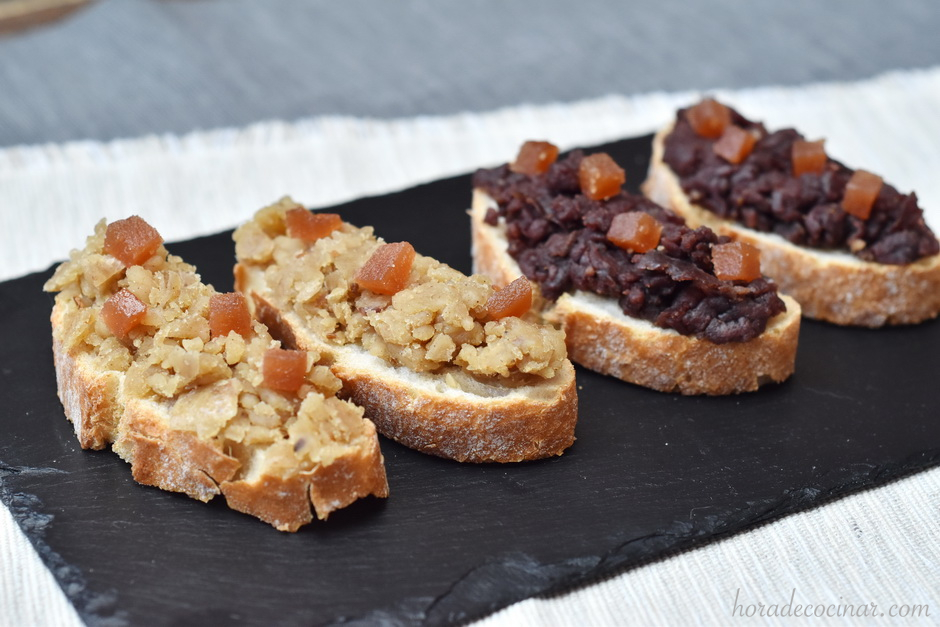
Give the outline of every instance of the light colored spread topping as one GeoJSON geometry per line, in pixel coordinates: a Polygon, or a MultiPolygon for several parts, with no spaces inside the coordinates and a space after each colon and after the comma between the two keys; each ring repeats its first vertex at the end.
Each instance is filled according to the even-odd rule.
{"type": "Polygon", "coordinates": [[[239,293],[227,293],[223,294],[214,294],[210,297],[209,306],[209,325],[211,337],[226,336],[232,331],[243,337],[247,337],[252,328],[250,312],[244,296],[239,293]]]}
{"type": "Polygon", "coordinates": [[[266,351],[264,355],[263,368],[264,385],[270,389],[288,392],[296,392],[305,382],[307,367],[307,354],[303,351],[272,348],[266,351]]]}
{"type": "Polygon", "coordinates": [[[288,211],[285,215],[285,221],[288,236],[311,242],[326,236],[341,227],[342,221],[338,214],[326,214],[314,213],[304,208],[296,208],[288,211]]]}
{"type": "Polygon", "coordinates": [[[730,124],[715,143],[712,148],[716,154],[730,163],[737,165],[744,161],[752,151],[758,138],[752,133],[744,129],[730,124]]]}
{"type": "Polygon", "coordinates": [[[583,194],[594,200],[605,200],[619,193],[626,180],[625,173],[607,153],[597,153],[584,158],[580,164],[578,173],[581,190],[583,194]]]}
{"type": "Polygon", "coordinates": [[[520,276],[502,289],[494,290],[485,304],[488,318],[492,321],[511,316],[521,317],[531,309],[532,303],[532,285],[525,276],[520,276]]]}
{"type": "Polygon", "coordinates": [[[879,176],[864,170],[856,170],[846,184],[844,195],[842,202],[842,208],[848,213],[862,220],[867,220],[878,196],[883,186],[883,179],[879,176]]]}
{"type": "Polygon", "coordinates": [[[110,297],[101,308],[101,316],[110,331],[117,337],[122,340],[126,339],[130,331],[141,324],[147,311],[147,306],[131,292],[126,289],[122,289],[110,297]]]}
{"type": "Polygon", "coordinates": [[[813,141],[795,140],[792,146],[792,169],[794,177],[799,177],[804,174],[823,174],[828,158],[824,146],[824,140],[813,141]]]}
{"type": "Polygon", "coordinates": [[[103,249],[108,227],[102,219],[82,250],[73,251],[69,261],[60,265],[43,289],[60,292],[55,298],[60,322],[54,329],[54,336],[70,354],[90,357],[98,370],[124,372],[123,394],[128,398],[142,398],[169,404],[170,428],[194,432],[201,438],[215,438],[225,453],[239,459],[245,470],[262,458],[266,473],[287,475],[332,460],[349,446],[359,446],[360,438],[375,437],[364,427],[361,408],[334,397],[342,385],[315,351],[300,352],[304,362],[302,381],[293,393],[285,394],[265,385],[264,360],[267,350],[278,346],[262,324],[252,321],[246,337],[238,333],[219,334],[210,320],[214,296],[235,303],[234,295],[220,295],[202,282],[192,266],[164,252],[147,257],[142,265],[125,265],[103,249]]]}
{"type": "Polygon", "coordinates": [[[662,226],[653,216],[641,211],[632,211],[618,214],[614,216],[606,238],[619,247],[629,251],[643,253],[658,247],[662,230],[662,226]]]}
{"type": "Polygon", "coordinates": [[[151,257],[156,253],[163,241],[159,233],[143,219],[137,216],[132,216],[126,219],[115,221],[108,225],[104,239],[103,252],[117,258],[127,267],[141,264],[151,257]]]}
{"type": "Polygon", "coordinates": [[[297,315],[312,332],[328,344],[338,346],[357,344],[376,357],[418,372],[441,372],[454,387],[461,387],[468,373],[482,381],[495,376],[506,383],[525,382],[528,375],[552,378],[567,358],[563,333],[547,325],[536,324],[511,316],[491,321],[487,305],[494,291],[486,278],[476,275],[469,277],[429,257],[415,254],[405,285],[393,294],[383,294],[363,285],[357,275],[385,244],[373,235],[372,227],[359,228],[346,224],[329,236],[309,244],[286,236],[284,214],[298,204],[286,199],[262,210],[235,232],[236,250],[240,264],[263,273],[271,302],[283,311],[297,315]],[[466,372],[460,376],[450,377],[456,368],[466,372]]]}
{"type": "Polygon", "coordinates": [[[731,123],[731,117],[730,110],[724,105],[712,99],[705,99],[687,110],[686,116],[692,128],[698,135],[711,139],[716,139],[722,136],[726,129],[731,123]]]}
{"type": "Polygon", "coordinates": [[[409,242],[386,243],[379,247],[356,274],[355,281],[361,288],[371,291],[377,294],[392,295],[402,290],[408,282],[415,256],[415,250],[409,242]]]}
{"type": "Polygon", "coordinates": [[[754,246],[744,242],[732,242],[723,244],[717,244],[712,247],[712,259],[715,276],[722,280],[749,282],[761,277],[760,256],[760,251],[754,246]]]}
{"type": "Polygon", "coordinates": [[[516,159],[508,166],[512,172],[530,175],[544,174],[556,160],[559,153],[558,147],[548,142],[542,141],[526,141],[521,147],[516,159]]]}

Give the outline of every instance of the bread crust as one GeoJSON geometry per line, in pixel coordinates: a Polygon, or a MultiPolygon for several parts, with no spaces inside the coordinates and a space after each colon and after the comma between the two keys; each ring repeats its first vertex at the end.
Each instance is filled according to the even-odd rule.
{"type": "Polygon", "coordinates": [[[210,442],[199,439],[195,433],[167,428],[165,419],[168,409],[159,403],[140,399],[134,399],[127,402],[117,438],[113,447],[114,451],[131,465],[134,479],[142,484],[158,487],[165,490],[184,493],[192,498],[206,502],[220,493],[219,484],[232,478],[241,465],[238,460],[225,454],[210,442]]]}
{"type": "MultiPolygon", "coordinates": [[[[119,399],[122,377],[118,372],[97,372],[88,356],[69,352],[53,332],[53,353],[57,384],[57,393],[68,419],[72,424],[81,448],[100,450],[109,445],[115,438],[123,407],[119,399]]],[[[61,304],[57,301],[51,313],[51,323],[54,330],[61,326],[65,313],[61,304]]]]}
{"type": "Polygon", "coordinates": [[[665,138],[673,130],[671,125],[656,133],[648,177],[643,186],[644,193],[653,200],[683,216],[691,227],[707,226],[717,232],[757,246],[761,251],[761,265],[764,272],[776,281],[782,291],[792,296],[801,304],[805,316],[838,324],[870,327],[918,323],[937,316],[940,311],[940,253],[906,265],[883,264],[861,260],[846,252],[832,252],[794,245],[776,234],[759,232],[722,218],[702,207],[691,203],[683,191],[678,177],[663,160],[665,138]]]}
{"type": "MultiPolygon", "coordinates": [[[[340,395],[363,407],[380,433],[422,452],[463,462],[514,462],[544,458],[559,455],[574,442],[574,430],[577,419],[577,396],[574,370],[569,361],[554,378],[531,388],[534,394],[527,394],[525,388],[508,389],[502,397],[481,396],[450,389],[440,390],[428,385],[416,385],[413,378],[422,376],[384,363],[357,347],[329,345],[310,333],[296,314],[282,311],[272,303],[261,270],[240,264],[235,268],[236,288],[250,295],[256,317],[268,326],[273,336],[292,347],[318,351],[330,359],[333,373],[345,383],[340,395]]],[[[425,379],[436,379],[431,375],[424,375],[425,379]]]]}
{"type": "MultiPolygon", "coordinates": [[[[325,520],[331,512],[368,495],[387,497],[389,492],[383,460],[373,424],[366,420],[366,447],[352,448],[331,463],[285,478],[266,474],[251,480],[231,481],[241,467],[239,460],[222,452],[216,443],[201,439],[193,432],[169,428],[165,420],[170,408],[164,403],[143,399],[127,399],[122,392],[123,373],[97,369],[90,355],[68,352],[53,332],[53,348],[59,398],[83,448],[103,449],[111,444],[114,452],[131,465],[132,476],[138,483],[180,493],[205,503],[223,493],[230,508],[255,516],[283,531],[295,531],[312,520],[311,504],[320,519],[325,520]]],[[[50,319],[54,329],[61,327],[65,313],[62,304],[57,301],[50,319]]]]}
{"type": "MultiPolygon", "coordinates": [[[[781,295],[788,309],[771,320],[763,334],[749,341],[718,344],[659,327],[623,314],[614,302],[588,293],[563,294],[554,304],[547,303],[542,316],[564,328],[570,359],[590,369],[663,392],[676,392],[686,395],[723,395],[751,391],[766,383],[785,381],[794,371],[800,323],[800,306],[791,298],[781,295]]],[[[518,264],[507,254],[507,243],[501,228],[491,226],[483,222],[487,208],[495,203],[480,189],[474,191],[471,214],[474,269],[488,275],[495,283],[504,285],[522,274],[518,264]]]]}

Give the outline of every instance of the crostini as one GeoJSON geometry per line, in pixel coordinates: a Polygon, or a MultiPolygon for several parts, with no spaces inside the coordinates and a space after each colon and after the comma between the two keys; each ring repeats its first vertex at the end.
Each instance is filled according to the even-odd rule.
{"type": "Polygon", "coordinates": [[[755,390],[765,382],[786,380],[794,370],[801,310],[794,300],[779,294],[773,282],[762,276],[753,250],[733,243],[705,228],[689,229],[679,217],[646,199],[621,191],[626,173],[604,153],[586,156],[578,149],[557,161],[558,149],[546,142],[526,142],[513,163],[475,173],[471,214],[474,268],[501,285],[521,273],[530,279],[538,291],[536,302],[544,317],[564,329],[570,359],[590,369],[661,391],[694,394],[721,395],[755,390]]]}
{"type": "Polygon", "coordinates": [[[130,464],[136,481],[206,501],[222,493],[231,508],[256,516],[281,530],[293,531],[312,520],[311,505],[320,519],[366,495],[387,496],[388,486],[375,428],[358,406],[334,397],[341,385],[315,351],[282,350],[263,324],[252,320],[242,294],[220,294],[202,282],[194,267],[167,253],[157,230],[137,216],[107,224],[100,222],[82,250],[73,251],[70,260],[59,266],[44,288],[57,293],[52,314],[53,348],[59,396],[83,448],[101,449],[109,446],[130,464]]]}
{"type": "Polygon", "coordinates": [[[465,462],[512,462],[557,456],[573,443],[578,412],[574,370],[566,355],[563,334],[555,329],[523,319],[531,298],[526,281],[515,284],[523,289],[494,290],[483,276],[469,277],[433,259],[416,253],[408,242],[387,243],[375,236],[371,227],[357,228],[334,214],[312,213],[287,197],[261,211],[235,231],[236,255],[235,288],[248,297],[255,313],[286,346],[317,351],[330,361],[333,372],[343,383],[342,395],[363,407],[381,434],[422,452],[465,462]]]}
{"type": "Polygon", "coordinates": [[[792,128],[772,132],[721,103],[708,99],[678,112],[675,120],[655,136],[648,178],[643,187],[645,195],[682,215],[691,226],[703,225],[760,248],[762,268],[784,291],[800,302],[805,316],[838,324],[872,327],[918,323],[940,314],[940,244],[925,222],[915,194],[903,194],[873,173],[851,169],[827,156],[823,140],[809,141],[792,128]]]}

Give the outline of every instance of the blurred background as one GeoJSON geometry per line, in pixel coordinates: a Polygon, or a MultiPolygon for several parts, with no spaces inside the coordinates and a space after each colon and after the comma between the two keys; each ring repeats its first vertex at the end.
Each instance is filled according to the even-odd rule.
{"type": "Polygon", "coordinates": [[[95,0],[0,0],[0,146],[84,139],[102,139],[243,125],[258,120],[299,118],[333,113],[383,118],[487,110],[516,104],[579,100],[603,95],[860,79],[890,70],[931,66],[940,63],[940,9],[935,0],[750,1],[730,0],[605,0],[514,2],[499,0],[401,0],[393,3],[380,0],[95,0]]]}

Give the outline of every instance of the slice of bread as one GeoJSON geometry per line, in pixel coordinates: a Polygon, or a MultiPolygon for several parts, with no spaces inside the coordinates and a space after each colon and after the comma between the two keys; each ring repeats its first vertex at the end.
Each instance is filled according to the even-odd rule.
{"type": "Polygon", "coordinates": [[[824,250],[795,245],[777,234],[760,232],[723,218],[703,207],[693,204],[684,192],[678,177],[663,160],[665,139],[673,129],[671,124],[655,135],[648,177],[643,186],[644,193],[651,199],[683,216],[691,227],[707,226],[717,232],[754,245],[761,250],[761,265],[764,272],[776,281],[781,290],[798,300],[805,316],[842,325],[877,327],[890,324],[913,324],[935,317],[940,313],[940,254],[930,256],[906,265],[885,264],[862,260],[848,252],[824,250]]]}
{"type": "MultiPolygon", "coordinates": [[[[562,295],[554,303],[541,299],[543,316],[565,330],[569,356],[574,361],[592,370],[660,391],[694,395],[722,395],[756,390],[763,383],[786,380],[793,372],[800,324],[800,307],[793,299],[782,295],[787,311],[771,319],[762,335],[748,341],[719,344],[655,326],[647,321],[625,315],[615,301],[580,291],[562,295]]],[[[484,221],[488,208],[496,206],[495,201],[481,189],[473,191],[471,215],[473,269],[490,277],[496,285],[503,285],[522,274],[517,262],[509,255],[503,220],[495,228],[484,221]]]]}
{"type": "Polygon", "coordinates": [[[300,207],[288,198],[258,212],[252,220],[236,230],[236,289],[250,297],[255,313],[285,345],[316,351],[329,358],[333,372],[343,382],[342,395],[363,407],[382,434],[419,451],[463,462],[515,462],[559,455],[573,443],[578,408],[574,371],[565,354],[563,337],[556,330],[512,317],[487,322],[484,306],[493,289],[482,277],[468,277],[428,257],[416,255],[405,287],[393,295],[384,296],[359,287],[354,275],[382,244],[369,227],[361,229],[348,224],[309,244],[286,234],[285,213],[300,207]]]}
{"type": "Polygon", "coordinates": [[[257,320],[244,335],[234,331],[214,337],[210,331],[209,311],[214,289],[202,283],[195,269],[161,247],[142,264],[128,267],[103,251],[106,227],[102,220],[82,251],[73,251],[71,259],[59,267],[44,289],[58,292],[52,314],[53,344],[59,395],[82,447],[101,449],[113,443],[113,449],[130,464],[136,481],[207,501],[222,493],[231,508],[256,516],[281,530],[293,531],[312,520],[311,504],[320,519],[366,495],[387,496],[388,488],[374,424],[362,418],[362,409],[334,397],[341,385],[314,351],[306,354],[307,370],[297,392],[280,392],[267,387],[262,363],[268,350],[280,346],[257,320]],[[111,297],[125,289],[147,307],[141,322],[124,337],[115,337],[102,312],[111,297]]]}

